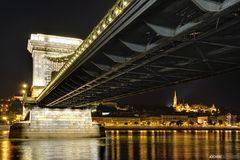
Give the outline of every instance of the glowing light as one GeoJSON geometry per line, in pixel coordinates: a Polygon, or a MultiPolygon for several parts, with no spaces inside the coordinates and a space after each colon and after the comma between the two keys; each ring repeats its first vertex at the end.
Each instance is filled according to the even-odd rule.
{"type": "Polygon", "coordinates": [[[75,56],[76,58],[83,52],[79,49],[77,52],[77,54],[75,56]]]}
{"type": "Polygon", "coordinates": [[[20,121],[21,117],[21,115],[16,115],[16,116],[15,120],[20,121]]]}
{"type": "Polygon", "coordinates": [[[54,38],[51,37],[47,40],[50,42],[54,43],[58,43],[69,44],[80,45],[80,42],[78,40],[74,40],[66,38],[58,38],[52,37],[54,38]]]}
{"type": "Polygon", "coordinates": [[[41,34],[31,34],[30,40],[40,41],[44,41],[54,43],[70,44],[73,45],[80,45],[82,42],[83,41],[78,39],[65,37],[56,36],[52,36],[41,34]]]}
{"type": "Polygon", "coordinates": [[[10,141],[4,140],[1,145],[1,159],[4,160],[9,160],[11,158],[10,155],[10,148],[9,150],[10,146],[11,146],[10,141]]]}
{"type": "Polygon", "coordinates": [[[174,93],[173,106],[176,112],[180,112],[184,111],[189,112],[196,112],[194,113],[200,112],[198,113],[202,112],[203,113],[208,112],[212,113],[214,112],[218,112],[218,110],[215,106],[214,104],[211,106],[207,106],[199,104],[195,105],[191,105],[191,106],[188,104],[187,103],[185,104],[178,103],[177,99],[176,90],[174,93]]]}
{"type": "Polygon", "coordinates": [[[126,1],[124,1],[123,4],[124,7],[128,6],[128,2],[126,1]]]}
{"type": "Polygon", "coordinates": [[[21,90],[21,93],[24,94],[26,93],[26,90],[22,89],[24,90],[21,90]]]}
{"type": "Polygon", "coordinates": [[[3,116],[2,119],[6,121],[8,118],[9,117],[3,116]]]}
{"type": "Polygon", "coordinates": [[[48,42],[58,43],[71,44],[76,45],[80,45],[81,44],[81,40],[75,39],[76,38],[61,37],[57,36],[57,37],[52,36],[48,38],[48,42]]]}
{"type": "Polygon", "coordinates": [[[104,23],[103,22],[102,27],[105,29],[106,28],[106,24],[104,23]]]}
{"type": "Polygon", "coordinates": [[[114,15],[118,15],[123,11],[121,9],[117,8],[116,8],[114,12],[116,14],[114,15]]]}
{"type": "Polygon", "coordinates": [[[100,34],[101,32],[100,28],[99,30],[98,28],[97,33],[100,34]]]}
{"type": "Polygon", "coordinates": [[[25,82],[22,86],[22,88],[26,89],[28,86],[25,82]]]}
{"type": "Polygon", "coordinates": [[[96,35],[95,34],[92,36],[94,40],[96,39],[96,35]]]}
{"type": "Polygon", "coordinates": [[[43,35],[39,34],[31,34],[30,40],[40,41],[44,41],[45,39],[45,37],[43,35]]]}
{"type": "Polygon", "coordinates": [[[112,20],[112,17],[109,17],[108,20],[110,22],[112,22],[113,18],[112,20]]]}
{"type": "Polygon", "coordinates": [[[85,47],[83,45],[81,48],[81,51],[84,51],[85,49],[85,47]]]}
{"type": "Polygon", "coordinates": [[[36,78],[34,82],[33,80],[33,86],[45,86],[45,84],[43,80],[44,79],[36,78]]]}

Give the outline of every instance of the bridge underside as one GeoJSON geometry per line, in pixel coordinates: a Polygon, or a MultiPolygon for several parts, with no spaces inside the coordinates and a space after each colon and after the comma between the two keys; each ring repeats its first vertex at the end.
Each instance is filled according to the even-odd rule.
{"type": "Polygon", "coordinates": [[[218,74],[235,70],[240,69],[240,11],[239,2],[234,5],[228,4],[224,4],[224,0],[212,1],[178,0],[145,1],[141,0],[136,2],[95,42],[91,48],[87,50],[83,57],[62,82],[53,89],[40,101],[40,105],[46,106],[69,107],[83,106],[95,102],[107,100],[113,100],[121,97],[154,89],[177,84],[218,74]],[[213,1],[222,6],[223,7],[210,7],[213,1]]]}

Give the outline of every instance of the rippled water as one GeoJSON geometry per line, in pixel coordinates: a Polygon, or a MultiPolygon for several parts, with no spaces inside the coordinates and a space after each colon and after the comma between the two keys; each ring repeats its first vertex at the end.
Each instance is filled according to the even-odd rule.
{"type": "Polygon", "coordinates": [[[72,159],[93,160],[101,160],[99,159],[114,160],[123,160],[130,159],[135,160],[140,159],[144,160],[173,159],[240,159],[240,131],[164,131],[166,130],[158,131],[152,131],[154,130],[146,131],[143,130],[139,131],[112,131],[106,131],[107,135],[106,138],[72,139],[71,138],[65,139],[7,139],[7,131],[1,131],[0,136],[0,147],[1,145],[0,156],[1,160],[19,159],[26,160],[34,160],[39,159],[41,160],[52,159],[56,160],[61,159],[68,160],[72,159]]]}

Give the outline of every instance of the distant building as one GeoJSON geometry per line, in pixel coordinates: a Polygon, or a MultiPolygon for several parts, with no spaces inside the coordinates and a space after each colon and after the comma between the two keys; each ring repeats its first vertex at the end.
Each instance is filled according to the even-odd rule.
{"type": "Polygon", "coordinates": [[[220,115],[216,117],[217,121],[219,124],[230,125],[235,125],[237,122],[237,115],[233,115],[229,113],[225,115],[220,115]]]}
{"type": "Polygon", "coordinates": [[[23,96],[13,96],[11,99],[11,101],[18,100],[22,102],[23,100],[23,96]]]}
{"type": "Polygon", "coordinates": [[[121,105],[120,107],[116,102],[101,102],[97,107],[96,112],[92,114],[94,115],[92,116],[132,116],[134,115],[133,108],[127,105],[125,106],[121,105]]]}
{"type": "Polygon", "coordinates": [[[206,116],[200,116],[202,117],[197,117],[197,123],[200,124],[207,124],[208,122],[208,117],[206,116]]]}
{"type": "Polygon", "coordinates": [[[186,112],[203,113],[208,113],[206,112],[212,113],[216,113],[220,111],[215,107],[214,103],[212,106],[208,106],[200,104],[189,105],[188,103],[178,103],[176,91],[174,93],[173,104],[174,110],[177,112],[186,112]]]}
{"type": "Polygon", "coordinates": [[[184,121],[188,121],[188,116],[186,115],[161,115],[161,121],[164,122],[171,122],[184,121]]]}
{"type": "Polygon", "coordinates": [[[11,102],[10,99],[1,99],[0,102],[0,113],[2,114],[6,114],[8,112],[9,108],[11,102]]]}
{"type": "Polygon", "coordinates": [[[120,126],[129,125],[140,125],[141,121],[141,119],[140,118],[130,117],[93,117],[93,121],[101,124],[104,126],[114,126],[119,125],[117,126],[122,125],[120,126]]]}

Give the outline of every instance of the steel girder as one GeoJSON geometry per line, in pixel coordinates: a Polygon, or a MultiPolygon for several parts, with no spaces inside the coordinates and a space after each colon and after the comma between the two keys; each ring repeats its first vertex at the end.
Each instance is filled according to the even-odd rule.
{"type": "Polygon", "coordinates": [[[67,74],[63,81],[56,86],[38,103],[45,106],[71,107],[82,106],[101,101],[113,100],[121,97],[144,92],[160,87],[163,87],[222,73],[240,68],[240,57],[237,53],[239,49],[240,44],[236,44],[235,40],[239,38],[240,32],[236,29],[240,27],[239,8],[239,2],[230,3],[226,1],[219,3],[213,4],[214,1],[196,0],[191,1],[187,0],[181,0],[177,2],[173,1],[166,2],[164,1],[152,1],[152,3],[142,4],[137,15],[129,11],[130,15],[125,14],[125,23],[114,26],[120,30],[109,30],[109,38],[102,39],[104,45],[91,51],[88,57],[83,57],[81,62],[72,72],[67,74]],[[163,15],[173,17],[173,21],[167,19],[165,24],[163,19],[158,21],[157,15],[163,15]],[[224,38],[224,42],[219,41],[219,35],[224,38]],[[178,10],[174,10],[178,2],[178,10]],[[190,4],[186,9],[185,3],[190,4]],[[179,20],[174,22],[174,17],[179,20]]]}

